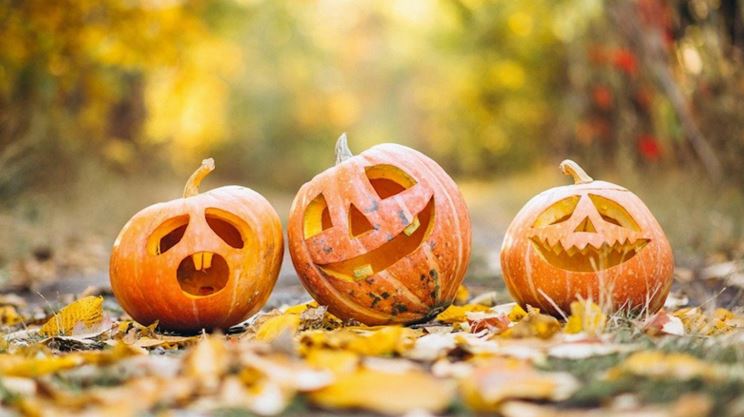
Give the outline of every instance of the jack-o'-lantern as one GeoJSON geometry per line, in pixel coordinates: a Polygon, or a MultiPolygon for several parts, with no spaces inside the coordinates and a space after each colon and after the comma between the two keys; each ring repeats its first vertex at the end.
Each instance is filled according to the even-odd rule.
{"type": "Polygon", "coordinates": [[[266,199],[251,189],[238,186],[225,186],[200,194],[198,187],[203,178],[214,169],[213,159],[207,159],[188,181],[182,198],[152,205],[135,214],[123,228],[115,241],[110,261],[110,279],[114,294],[125,311],[137,322],[148,324],[158,321],[160,328],[190,332],[202,329],[226,328],[244,320],[261,308],[268,298],[276,280],[283,254],[282,228],[278,215],[266,199]]]}
{"type": "Polygon", "coordinates": [[[609,310],[627,309],[633,311],[647,309],[652,313],[662,307],[672,283],[673,259],[671,248],[660,225],[645,205],[635,194],[620,186],[608,182],[592,180],[575,162],[567,160],[561,163],[561,168],[565,174],[573,176],[575,184],[550,189],[534,197],[519,212],[507,230],[501,253],[501,263],[505,282],[511,294],[519,303],[539,307],[554,314],[568,312],[572,301],[591,298],[609,310]]]}
{"type": "Polygon", "coordinates": [[[418,151],[396,144],[377,145],[353,157],[343,134],[336,145],[337,163],[302,186],[292,204],[288,228],[289,248],[293,263],[303,285],[316,300],[342,319],[355,319],[365,324],[408,323],[428,319],[451,304],[466,271],[470,254],[471,229],[467,207],[455,183],[438,164],[418,151]]]}

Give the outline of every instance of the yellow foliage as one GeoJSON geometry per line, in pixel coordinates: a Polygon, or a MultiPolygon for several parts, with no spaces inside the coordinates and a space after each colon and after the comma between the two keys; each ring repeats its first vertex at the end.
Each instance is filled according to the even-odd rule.
{"type": "Polygon", "coordinates": [[[515,304],[514,306],[508,315],[509,320],[513,322],[516,322],[527,316],[527,313],[519,304],[515,304]]]}
{"type": "Polygon", "coordinates": [[[271,317],[261,323],[255,335],[256,339],[262,341],[269,342],[275,339],[280,335],[285,332],[295,333],[299,327],[301,319],[299,315],[294,313],[282,313],[282,314],[271,317]]]}
{"type": "Polygon", "coordinates": [[[424,410],[432,413],[443,412],[452,401],[455,390],[450,381],[437,379],[427,374],[416,371],[410,371],[395,373],[363,369],[356,372],[341,376],[331,385],[310,394],[311,402],[323,407],[339,409],[354,408],[361,408],[389,415],[399,415],[414,410],[424,410]]]}
{"type": "Polygon", "coordinates": [[[87,296],[76,301],[64,307],[41,327],[40,333],[47,336],[64,335],[71,335],[75,329],[89,329],[102,322],[103,316],[103,297],[87,296]]]}
{"type": "Polygon", "coordinates": [[[607,372],[608,378],[618,378],[624,374],[628,374],[663,379],[673,378],[679,380],[687,380],[698,378],[713,380],[720,378],[720,374],[714,366],[691,355],[683,353],[668,353],[657,351],[643,351],[632,354],[619,365],[607,372]]]}
{"type": "Polygon", "coordinates": [[[9,305],[7,306],[0,306],[0,324],[4,325],[13,326],[23,321],[22,317],[18,313],[14,307],[9,305]]]}
{"type": "Polygon", "coordinates": [[[529,337],[537,337],[543,339],[549,339],[560,330],[561,326],[557,319],[549,315],[541,314],[537,308],[529,308],[527,314],[523,317],[513,326],[500,334],[504,337],[522,338],[529,337]]]}
{"type": "Polygon", "coordinates": [[[460,285],[457,290],[455,297],[454,304],[457,305],[466,305],[470,298],[470,293],[468,289],[465,285],[460,285]]]}
{"type": "Polygon", "coordinates": [[[347,327],[332,331],[314,331],[303,333],[302,344],[307,353],[310,348],[324,347],[334,349],[343,349],[363,355],[376,356],[383,356],[407,351],[412,347],[421,331],[399,326],[382,326],[378,327],[347,327]]]}
{"type": "Polygon", "coordinates": [[[336,374],[343,374],[352,372],[356,370],[360,362],[360,356],[353,352],[345,350],[335,350],[318,348],[307,351],[304,358],[307,364],[316,368],[328,370],[336,374]]]}
{"type": "Polygon", "coordinates": [[[591,335],[595,335],[601,333],[604,329],[607,320],[606,316],[598,305],[589,300],[573,301],[570,306],[571,314],[568,318],[564,330],[567,333],[577,333],[584,332],[591,335]]]}
{"type": "Polygon", "coordinates": [[[8,376],[27,377],[35,377],[78,366],[84,363],[84,359],[80,355],[71,354],[60,356],[24,357],[19,355],[9,354],[0,354],[0,375],[8,376]]]}
{"type": "Polygon", "coordinates": [[[456,305],[452,305],[438,315],[437,314],[436,320],[448,323],[462,322],[467,320],[467,313],[488,311],[490,309],[484,305],[476,304],[467,304],[462,306],[456,305]]]}

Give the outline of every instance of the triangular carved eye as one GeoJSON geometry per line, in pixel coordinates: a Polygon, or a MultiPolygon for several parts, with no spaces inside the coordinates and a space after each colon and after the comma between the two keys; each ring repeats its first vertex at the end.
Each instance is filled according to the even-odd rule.
{"type": "Polygon", "coordinates": [[[325,198],[323,194],[319,194],[306,207],[303,219],[303,229],[305,239],[308,239],[332,227],[333,226],[328,206],[325,198]]]}
{"type": "Polygon", "coordinates": [[[189,215],[183,215],[169,219],[164,222],[154,230],[148,239],[147,244],[148,253],[152,255],[158,255],[166,252],[180,242],[184,235],[189,223],[189,215]]]}
{"type": "Polygon", "coordinates": [[[416,184],[416,181],[409,175],[396,166],[386,164],[382,164],[365,168],[365,173],[370,183],[380,199],[384,199],[400,193],[405,190],[410,188],[416,184]]]}
{"type": "Polygon", "coordinates": [[[349,229],[353,237],[358,236],[366,232],[374,229],[373,225],[369,221],[365,215],[353,204],[351,204],[349,210],[349,229]]]}

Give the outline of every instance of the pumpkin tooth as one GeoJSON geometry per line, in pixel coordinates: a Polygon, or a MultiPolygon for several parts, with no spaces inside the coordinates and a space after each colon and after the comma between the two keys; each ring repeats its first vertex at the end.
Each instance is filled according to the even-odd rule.
{"type": "Polygon", "coordinates": [[[354,269],[353,273],[356,279],[363,279],[368,277],[374,274],[373,270],[370,264],[366,264],[354,269]]]}
{"type": "Polygon", "coordinates": [[[202,253],[200,252],[192,255],[192,259],[195,269],[195,270],[200,271],[202,270],[202,253]]]}
{"type": "Polygon", "coordinates": [[[419,222],[418,216],[414,216],[413,220],[411,222],[403,231],[407,236],[410,236],[418,229],[420,225],[420,220],[419,222]]]}
{"type": "Polygon", "coordinates": [[[204,252],[203,255],[203,265],[204,269],[208,269],[211,268],[213,253],[209,252],[204,252]]]}

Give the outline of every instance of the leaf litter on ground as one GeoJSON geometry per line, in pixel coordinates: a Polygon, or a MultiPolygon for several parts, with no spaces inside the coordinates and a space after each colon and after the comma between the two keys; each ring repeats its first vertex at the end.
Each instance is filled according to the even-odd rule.
{"type": "Polygon", "coordinates": [[[536,309],[511,303],[492,306],[491,297],[474,297],[464,288],[458,292],[458,301],[428,323],[414,326],[368,326],[344,322],[313,301],[259,313],[234,332],[191,335],[168,334],[159,330],[156,323],[143,327],[117,310],[108,310],[102,296],[84,296],[53,313],[40,315],[18,300],[7,296],[0,301],[0,400],[11,416],[166,415],[174,409],[189,415],[215,414],[224,410],[242,410],[249,415],[277,415],[298,406],[308,410],[363,410],[372,414],[397,415],[416,412],[425,415],[454,415],[473,412],[497,412],[507,416],[610,415],[673,416],[734,415],[744,408],[744,372],[737,361],[744,360],[744,317],[740,312],[687,306],[667,309],[645,318],[608,314],[591,300],[575,301],[565,322],[536,309]],[[679,394],[669,393],[676,386],[679,394]]]}

